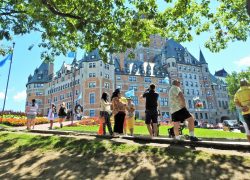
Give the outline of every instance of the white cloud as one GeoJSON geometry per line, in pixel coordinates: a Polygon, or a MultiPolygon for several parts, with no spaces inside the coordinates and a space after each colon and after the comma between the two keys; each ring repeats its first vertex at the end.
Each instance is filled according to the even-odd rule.
{"type": "Polygon", "coordinates": [[[240,59],[239,60],[234,62],[238,67],[246,67],[250,66],[250,56],[246,56],[248,57],[244,57],[240,59]]]}
{"type": "Polygon", "coordinates": [[[0,92],[0,99],[4,99],[5,94],[2,92],[0,92]]]}
{"type": "Polygon", "coordinates": [[[19,92],[15,95],[13,97],[14,100],[17,101],[22,101],[26,99],[26,91],[24,90],[20,92],[19,92]]]}

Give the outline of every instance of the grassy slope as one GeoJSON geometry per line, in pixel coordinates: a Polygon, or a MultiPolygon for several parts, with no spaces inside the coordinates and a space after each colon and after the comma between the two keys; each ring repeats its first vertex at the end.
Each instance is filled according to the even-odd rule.
{"type": "MultiPolygon", "coordinates": [[[[195,131],[195,135],[199,137],[216,138],[243,139],[247,138],[246,137],[244,133],[239,133],[224,131],[212,130],[208,129],[196,128],[195,131]]],[[[62,130],[77,131],[93,132],[97,132],[98,128],[98,126],[78,126],[74,127],[63,127],[62,130]]],[[[146,135],[148,135],[148,132],[146,126],[135,126],[135,134],[146,135]]],[[[160,126],[160,135],[163,136],[167,136],[168,134],[167,129],[170,127],[166,126],[160,126]]],[[[188,134],[188,129],[184,129],[183,132],[184,134],[188,134]]]]}
{"type": "Polygon", "coordinates": [[[64,179],[87,179],[102,179],[110,175],[110,178],[115,176],[126,179],[157,179],[160,177],[164,179],[228,179],[237,177],[245,179],[250,172],[250,161],[249,156],[225,155],[216,154],[199,151],[192,151],[186,148],[179,148],[171,146],[166,148],[147,146],[141,146],[121,143],[100,139],[90,140],[53,136],[43,136],[20,133],[0,132],[0,178],[13,179],[27,178],[28,179],[36,177],[47,179],[55,178],[64,179]],[[26,169],[30,167],[33,171],[40,169],[35,175],[29,172],[20,174],[26,169]],[[27,154],[30,158],[20,163],[20,160],[24,158],[27,154]],[[53,154],[60,152],[60,156],[54,157],[53,154]],[[38,155],[33,153],[40,152],[38,155]],[[17,172],[14,168],[18,168],[17,172]],[[36,167],[34,170],[31,168],[36,167]]]}
{"type": "Polygon", "coordinates": [[[8,128],[13,126],[10,126],[3,124],[0,123],[0,127],[8,128]]]}

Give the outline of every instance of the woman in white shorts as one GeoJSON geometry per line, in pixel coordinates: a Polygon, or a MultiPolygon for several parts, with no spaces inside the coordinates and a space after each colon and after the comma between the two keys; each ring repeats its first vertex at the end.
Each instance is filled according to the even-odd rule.
{"type": "Polygon", "coordinates": [[[38,108],[37,103],[36,105],[36,100],[34,99],[32,99],[32,104],[28,106],[26,110],[27,120],[27,130],[31,130],[30,129],[32,125],[34,130],[35,123],[35,119],[37,114],[38,108]]]}
{"type": "Polygon", "coordinates": [[[52,129],[55,116],[56,108],[55,110],[55,105],[53,104],[52,103],[48,113],[48,120],[50,121],[50,125],[49,129],[51,130],[52,129]]]}

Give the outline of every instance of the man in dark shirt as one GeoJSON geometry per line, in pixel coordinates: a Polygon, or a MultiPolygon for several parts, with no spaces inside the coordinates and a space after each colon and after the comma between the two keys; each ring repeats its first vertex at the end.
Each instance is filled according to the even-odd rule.
{"type": "Polygon", "coordinates": [[[151,137],[153,136],[157,136],[158,129],[157,124],[158,113],[157,108],[158,104],[157,100],[158,101],[159,94],[155,92],[155,85],[153,84],[151,84],[149,89],[147,89],[141,97],[144,98],[146,98],[146,109],[145,113],[146,117],[145,123],[147,126],[149,133],[151,137]],[[151,123],[153,124],[153,128],[152,130],[151,123]],[[154,132],[156,133],[153,133],[154,132]]]}

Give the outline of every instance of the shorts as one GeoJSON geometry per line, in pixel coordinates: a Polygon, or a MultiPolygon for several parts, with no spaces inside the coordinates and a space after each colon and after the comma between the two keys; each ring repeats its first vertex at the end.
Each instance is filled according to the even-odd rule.
{"type": "Polygon", "coordinates": [[[35,119],[36,117],[36,115],[27,115],[27,119],[31,120],[29,119],[35,119]]]}
{"type": "Polygon", "coordinates": [[[146,115],[145,124],[148,124],[146,125],[153,123],[157,123],[158,121],[158,111],[156,110],[147,110],[145,111],[146,115]]]}
{"type": "Polygon", "coordinates": [[[180,122],[182,123],[187,119],[191,117],[192,117],[192,116],[188,110],[184,107],[185,108],[179,109],[181,110],[174,112],[175,113],[171,114],[172,120],[174,122],[180,122]]]}
{"type": "Polygon", "coordinates": [[[59,118],[63,119],[67,117],[65,116],[59,116],[59,118]]]}
{"type": "Polygon", "coordinates": [[[246,114],[244,115],[243,116],[243,117],[245,121],[246,125],[247,123],[248,130],[250,130],[250,114],[246,114]]]}

